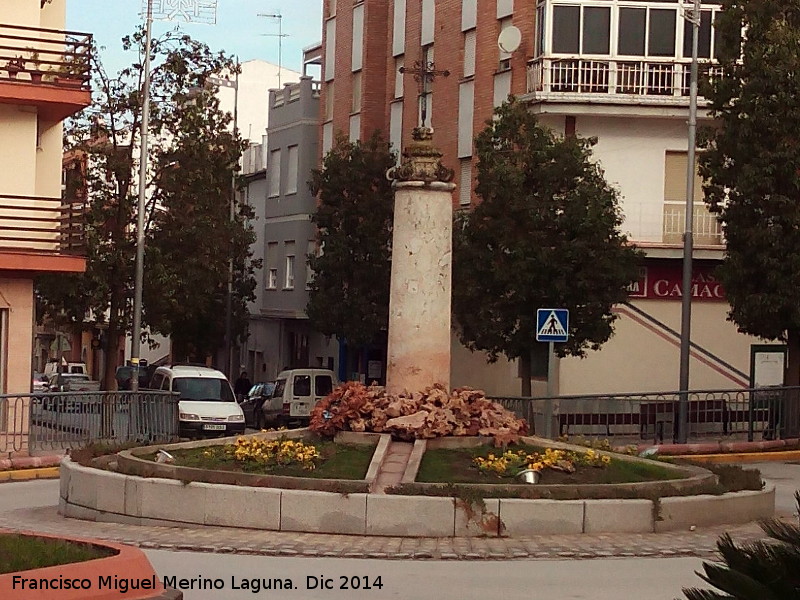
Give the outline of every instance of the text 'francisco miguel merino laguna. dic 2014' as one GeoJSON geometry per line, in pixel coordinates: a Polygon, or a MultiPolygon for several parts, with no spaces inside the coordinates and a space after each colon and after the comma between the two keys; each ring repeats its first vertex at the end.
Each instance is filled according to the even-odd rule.
{"type": "MultiPolygon", "coordinates": [[[[327,577],[323,575],[305,577],[302,582],[296,582],[291,578],[247,578],[232,576],[228,579],[203,577],[183,578],[167,575],[162,579],[165,587],[180,590],[248,590],[255,593],[265,590],[283,590],[300,589],[301,584],[305,584],[304,589],[346,589],[357,590],[383,589],[382,576],[349,576],[327,577]]],[[[154,590],[158,588],[158,580],[155,574],[147,578],[127,578],[114,575],[99,575],[95,579],[62,577],[44,578],[25,577],[14,575],[12,581],[12,590],[115,590],[124,594],[132,590],[154,590]]]]}

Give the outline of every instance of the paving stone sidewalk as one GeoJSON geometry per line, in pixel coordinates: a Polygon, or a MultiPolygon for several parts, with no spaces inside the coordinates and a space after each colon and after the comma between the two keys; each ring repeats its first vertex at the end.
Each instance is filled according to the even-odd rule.
{"type": "Polygon", "coordinates": [[[96,538],[152,549],[280,556],[334,557],[341,558],[471,560],[586,559],[616,557],[673,557],[686,556],[708,558],[715,556],[717,538],[727,530],[738,542],[750,542],[765,536],[756,524],[698,529],[693,531],[646,534],[546,535],[528,538],[413,538],[358,536],[282,532],[214,527],[186,528],[127,525],[114,523],[99,523],[63,518],[54,507],[13,510],[0,514],[0,528],[96,538]]]}

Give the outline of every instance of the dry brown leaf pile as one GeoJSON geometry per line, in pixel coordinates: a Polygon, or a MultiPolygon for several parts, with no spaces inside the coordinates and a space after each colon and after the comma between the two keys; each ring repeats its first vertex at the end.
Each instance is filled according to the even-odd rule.
{"type": "Polygon", "coordinates": [[[487,399],[483,391],[461,388],[448,392],[445,387],[438,384],[413,394],[387,395],[383,387],[373,385],[368,387],[358,382],[349,382],[341,385],[316,405],[311,414],[310,428],[321,435],[332,436],[338,431],[390,433],[396,438],[403,440],[423,439],[447,436],[492,436],[504,443],[512,442],[527,432],[527,423],[500,405],[487,399]]]}

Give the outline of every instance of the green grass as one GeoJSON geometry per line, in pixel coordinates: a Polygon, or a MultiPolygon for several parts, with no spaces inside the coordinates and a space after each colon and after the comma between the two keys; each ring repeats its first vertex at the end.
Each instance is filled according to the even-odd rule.
{"type": "MultiPolygon", "coordinates": [[[[226,454],[224,446],[212,446],[183,450],[170,450],[175,459],[174,465],[204,469],[298,477],[334,479],[359,480],[364,479],[375,450],[375,445],[362,445],[340,444],[328,441],[313,441],[321,457],[314,470],[307,470],[298,465],[284,466],[265,465],[248,461],[238,461],[226,454]],[[211,456],[205,456],[205,452],[210,452],[211,456]]],[[[153,460],[155,455],[141,457],[153,460]]]]}
{"type": "Polygon", "coordinates": [[[0,534],[0,573],[9,573],[86,561],[106,557],[117,553],[113,550],[76,542],[16,534],[0,534]]]}
{"type": "MultiPolygon", "coordinates": [[[[496,455],[503,454],[501,449],[485,446],[471,449],[441,449],[429,450],[424,454],[416,480],[423,483],[445,483],[500,484],[505,485],[519,483],[515,478],[516,472],[510,472],[502,476],[495,474],[483,474],[472,462],[474,458],[480,456],[485,457],[492,452],[496,455]]],[[[612,457],[611,463],[605,467],[578,466],[575,472],[570,474],[548,469],[541,471],[540,485],[557,484],[595,484],[626,483],[680,479],[682,476],[654,462],[642,464],[612,457]]],[[[542,453],[545,449],[526,445],[515,445],[510,448],[516,450],[522,449],[529,453],[536,452],[542,453]]]]}

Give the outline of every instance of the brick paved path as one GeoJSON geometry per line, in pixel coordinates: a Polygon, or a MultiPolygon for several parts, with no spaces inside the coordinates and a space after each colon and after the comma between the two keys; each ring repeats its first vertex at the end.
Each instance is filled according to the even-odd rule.
{"type": "Polygon", "coordinates": [[[531,538],[408,538],[314,534],[213,527],[181,528],[99,523],[64,518],[58,514],[55,507],[11,510],[0,514],[0,527],[8,529],[90,537],[120,542],[145,548],[265,555],[397,559],[496,559],[581,559],[619,557],[674,557],[681,556],[710,557],[714,554],[716,539],[725,531],[729,531],[737,542],[746,542],[761,538],[763,534],[757,525],[705,528],[694,531],[647,534],[548,535],[531,538]]]}

